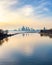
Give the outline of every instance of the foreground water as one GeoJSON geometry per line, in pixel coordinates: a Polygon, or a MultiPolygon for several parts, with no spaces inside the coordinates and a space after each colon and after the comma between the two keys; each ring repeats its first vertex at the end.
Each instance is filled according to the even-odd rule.
{"type": "Polygon", "coordinates": [[[29,34],[21,34],[17,35],[7,38],[6,38],[2,40],[0,40],[0,65],[52,65],[52,38],[48,36],[42,36],[41,38],[40,34],[35,33],[31,33],[29,34]]]}

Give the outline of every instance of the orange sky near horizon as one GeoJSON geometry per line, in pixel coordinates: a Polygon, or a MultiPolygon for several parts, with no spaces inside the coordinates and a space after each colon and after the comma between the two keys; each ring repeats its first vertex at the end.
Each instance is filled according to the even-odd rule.
{"type": "Polygon", "coordinates": [[[42,29],[44,27],[48,28],[52,28],[52,24],[51,26],[52,22],[42,22],[40,21],[36,22],[32,20],[23,21],[25,20],[22,21],[14,22],[0,22],[0,28],[3,29],[16,29],[23,26],[27,26],[31,28],[31,27],[35,29],[42,29]]]}

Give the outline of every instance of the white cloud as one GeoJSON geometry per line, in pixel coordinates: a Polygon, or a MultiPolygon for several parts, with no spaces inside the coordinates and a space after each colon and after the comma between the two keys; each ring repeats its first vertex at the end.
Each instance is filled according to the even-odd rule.
{"type": "Polygon", "coordinates": [[[9,21],[7,22],[11,21],[15,21],[16,19],[16,21],[26,17],[30,17],[31,16],[32,17],[34,9],[33,8],[31,5],[26,5],[20,8],[16,8],[18,9],[14,11],[8,9],[8,7],[12,6],[10,5],[14,5],[19,2],[17,1],[19,0],[0,0],[0,21],[9,21]]]}
{"type": "Polygon", "coordinates": [[[3,6],[4,8],[8,7],[12,5],[14,5],[18,3],[18,0],[0,0],[0,6],[3,6]]]}
{"type": "Polygon", "coordinates": [[[48,12],[50,10],[47,8],[43,8],[44,11],[48,12]]]}
{"type": "Polygon", "coordinates": [[[34,11],[34,8],[30,5],[27,5],[23,6],[23,7],[19,9],[20,14],[24,16],[32,16],[34,11]]]}
{"type": "Polygon", "coordinates": [[[19,16],[19,17],[22,17],[23,16],[23,17],[32,17],[33,16],[36,17],[36,16],[42,16],[43,14],[37,14],[37,13],[41,13],[45,11],[48,12],[50,10],[47,8],[45,6],[48,2],[44,0],[41,0],[40,5],[37,6],[37,7],[35,7],[35,8],[32,6],[31,5],[24,5],[23,7],[20,8],[17,8],[17,10],[16,11],[11,11],[9,9],[7,10],[8,7],[10,8],[11,5],[15,5],[17,3],[19,4],[19,0],[0,0],[0,18],[2,20],[2,18],[4,18],[3,20],[7,18],[6,16],[13,16],[11,18],[9,17],[11,19],[11,18],[14,17],[15,14],[15,17],[18,17],[19,16]],[[19,15],[17,16],[17,15],[19,15]],[[34,15],[35,14],[35,15],[34,15]]]}
{"type": "MultiPolygon", "coordinates": [[[[40,17],[40,15],[36,14],[36,9],[33,9],[35,8],[30,5],[26,5],[22,7],[17,9],[18,10],[13,11],[5,9],[3,5],[3,1],[0,7],[0,21],[9,21],[7,22],[12,21],[18,21],[23,19],[27,19],[30,18],[28,19],[32,18],[30,19],[34,18],[34,20],[37,20],[37,17],[40,17]],[[34,14],[35,12],[35,16],[34,14]]],[[[47,9],[45,8],[43,9],[47,11],[47,9]]],[[[38,11],[41,12],[43,11],[38,11]]],[[[12,1],[13,0],[11,0],[11,1],[12,1]]],[[[8,1],[7,0],[7,2],[8,2],[8,1]]]]}
{"type": "Polygon", "coordinates": [[[8,8],[9,7],[12,5],[16,4],[18,1],[19,0],[0,0],[0,21],[7,21],[8,20],[9,21],[13,18],[11,17],[15,17],[13,15],[15,14],[13,13],[17,14],[15,12],[11,12],[8,8]]]}
{"type": "Polygon", "coordinates": [[[48,12],[47,13],[48,14],[50,10],[49,9],[47,6],[47,5],[51,5],[49,4],[51,3],[46,0],[41,0],[39,3],[39,5],[35,7],[35,11],[37,15],[38,13],[38,16],[44,16],[46,13],[44,12],[48,12]]]}
{"type": "MultiPolygon", "coordinates": [[[[27,25],[29,21],[29,24],[32,24],[32,27],[34,25],[35,26],[36,23],[33,24],[32,23],[31,21],[37,22],[37,25],[36,26],[38,25],[39,26],[41,23],[39,23],[40,21],[45,23],[44,21],[50,21],[50,18],[48,17],[48,20],[46,20],[45,18],[41,18],[42,17],[42,14],[37,14],[37,13],[42,13],[44,11],[48,12],[50,10],[44,6],[47,4],[45,2],[34,8],[32,5],[25,5],[20,8],[17,8],[15,11],[12,11],[12,10],[7,9],[7,7],[10,7],[12,5],[16,4],[16,2],[17,0],[0,0],[0,21],[9,22],[11,23],[11,22],[14,22],[14,23],[17,22],[19,24],[19,21],[21,21],[20,24],[23,24],[24,23],[25,25],[27,21],[27,25]],[[21,22],[24,21],[23,23],[21,22]],[[38,17],[40,18],[38,19],[38,17]],[[15,22],[14,22],[15,21],[15,22]],[[26,21],[26,22],[25,21],[26,21]],[[25,22],[25,23],[24,22],[25,22]]],[[[51,20],[52,21],[52,19],[51,20]]],[[[12,24],[14,24],[12,23],[12,24]]],[[[46,24],[48,24],[46,23],[46,24]]],[[[17,24],[16,25],[17,25],[17,24]]]]}

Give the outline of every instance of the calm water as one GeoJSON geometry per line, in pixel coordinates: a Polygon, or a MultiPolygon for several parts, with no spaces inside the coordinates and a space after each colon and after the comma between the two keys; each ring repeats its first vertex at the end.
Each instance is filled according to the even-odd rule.
{"type": "Polygon", "coordinates": [[[2,40],[0,40],[0,65],[52,65],[52,37],[50,36],[46,36],[48,35],[43,36],[39,34],[35,33],[32,33],[28,34],[21,34],[17,35],[7,38],[6,38],[2,40]]]}

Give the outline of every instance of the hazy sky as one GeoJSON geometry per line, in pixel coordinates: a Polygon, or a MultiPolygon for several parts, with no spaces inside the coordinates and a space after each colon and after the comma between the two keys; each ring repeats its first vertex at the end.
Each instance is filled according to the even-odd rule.
{"type": "Polygon", "coordinates": [[[52,0],[0,0],[0,28],[7,28],[5,29],[10,28],[17,28],[19,26],[24,26],[22,25],[27,26],[28,26],[36,28],[43,28],[44,26],[48,28],[52,28],[52,0]]]}

